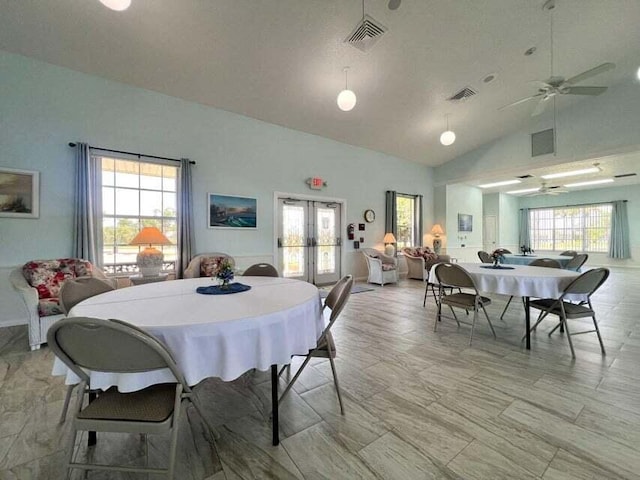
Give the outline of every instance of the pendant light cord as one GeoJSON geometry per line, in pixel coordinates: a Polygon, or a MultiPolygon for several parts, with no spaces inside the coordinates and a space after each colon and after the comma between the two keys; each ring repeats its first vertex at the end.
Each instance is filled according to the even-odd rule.
{"type": "Polygon", "coordinates": [[[553,12],[550,12],[550,77],[553,77],[554,67],[554,35],[553,22],[553,12]]]}
{"type": "Polygon", "coordinates": [[[349,67],[345,67],[344,69],[345,75],[345,90],[348,90],[348,71],[349,67]]]}
{"type": "Polygon", "coordinates": [[[365,0],[362,0],[362,18],[364,22],[365,14],[365,0]]]}

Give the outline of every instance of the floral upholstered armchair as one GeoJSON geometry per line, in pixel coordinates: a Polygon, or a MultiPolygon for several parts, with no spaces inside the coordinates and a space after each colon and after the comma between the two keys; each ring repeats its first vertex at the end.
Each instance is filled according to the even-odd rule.
{"type": "Polygon", "coordinates": [[[428,279],[429,273],[433,265],[442,262],[450,262],[450,255],[439,255],[433,252],[430,248],[425,246],[426,247],[406,247],[402,249],[402,251],[406,259],[408,267],[408,278],[426,281],[428,279]]]}
{"type": "Polygon", "coordinates": [[[398,279],[397,259],[394,257],[386,255],[372,248],[363,248],[361,250],[366,260],[369,274],[368,277],[368,282],[379,284],[383,286],[388,283],[397,283],[398,279]]]}
{"type": "Polygon", "coordinates": [[[235,267],[235,262],[232,256],[225,253],[215,252],[211,253],[206,253],[197,255],[192,258],[188,266],[184,271],[183,278],[214,277],[216,276],[224,259],[228,259],[233,267],[235,267]]]}
{"type": "Polygon", "coordinates": [[[65,280],[91,276],[104,280],[115,288],[115,279],[108,279],[102,271],[86,260],[74,258],[63,258],[51,260],[35,260],[13,270],[9,278],[15,289],[19,292],[28,314],[29,343],[32,350],[38,349],[46,340],[47,331],[54,322],[64,317],[63,311],[58,298],[60,289],[65,280]]]}

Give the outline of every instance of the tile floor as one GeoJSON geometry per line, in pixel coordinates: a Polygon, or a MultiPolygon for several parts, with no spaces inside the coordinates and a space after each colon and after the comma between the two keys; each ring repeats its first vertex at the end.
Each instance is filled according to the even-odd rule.
{"type": "MultiPolygon", "coordinates": [[[[353,295],[334,331],[338,349],[337,365],[347,413],[341,417],[327,361],[314,361],[281,407],[281,446],[270,446],[269,402],[270,386],[267,373],[249,373],[231,383],[209,380],[196,387],[199,397],[206,406],[205,416],[215,428],[214,437],[204,428],[195,410],[188,408],[181,424],[177,479],[347,479],[370,478],[395,479],[640,479],[640,271],[617,268],[594,299],[608,355],[602,356],[594,333],[574,337],[577,358],[573,361],[563,334],[546,335],[555,322],[546,320],[534,337],[530,353],[519,344],[523,329],[522,307],[517,302],[510,307],[504,321],[497,320],[506,299],[497,297],[489,310],[499,337],[494,341],[485,323],[480,322],[472,347],[468,346],[469,329],[447,320],[433,333],[435,307],[431,298],[426,309],[422,307],[423,284],[410,280],[353,295]]],[[[0,328],[0,479],[65,479],[63,464],[70,423],[57,424],[65,389],[61,379],[49,376],[53,357],[47,348],[29,353],[25,327],[0,328]]],[[[166,460],[168,437],[142,437],[135,435],[100,435],[97,449],[81,447],[80,455],[99,461],[160,465],[166,460]]],[[[88,479],[123,479],[148,478],[143,475],[92,472],[88,479]]]]}

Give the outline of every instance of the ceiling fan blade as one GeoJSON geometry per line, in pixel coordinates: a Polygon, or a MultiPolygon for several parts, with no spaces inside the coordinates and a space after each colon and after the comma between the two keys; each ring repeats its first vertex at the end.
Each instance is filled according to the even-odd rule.
{"type": "Polygon", "coordinates": [[[547,96],[544,96],[538,103],[535,108],[531,115],[532,116],[537,116],[543,113],[546,108],[548,101],[551,97],[547,96]]]}
{"type": "Polygon", "coordinates": [[[571,85],[585,80],[601,73],[611,70],[615,68],[615,64],[609,62],[598,66],[584,72],[568,79],[564,83],[568,85],[571,85]]]}
{"type": "Polygon", "coordinates": [[[501,110],[521,104],[533,99],[541,97],[541,96],[545,94],[539,93],[541,94],[535,94],[535,95],[524,98],[517,101],[501,107],[497,110],[501,110]]]}
{"type": "Polygon", "coordinates": [[[563,91],[563,94],[578,95],[589,95],[594,96],[599,95],[605,92],[608,87],[596,86],[571,86],[566,89],[566,91],[563,91]]]}

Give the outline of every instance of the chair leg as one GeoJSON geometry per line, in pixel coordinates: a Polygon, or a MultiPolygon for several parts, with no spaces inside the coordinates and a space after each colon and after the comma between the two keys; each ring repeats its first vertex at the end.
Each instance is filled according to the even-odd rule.
{"type": "Polygon", "coordinates": [[[436,306],[437,306],[437,311],[436,318],[434,324],[434,332],[436,332],[438,323],[439,322],[441,321],[441,317],[442,313],[441,314],[442,306],[442,286],[441,288],[440,286],[439,291],[440,296],[436,306]]]}
{"type": "Polygon", "coordinates": [[[477,312],[478,314],[477,307],[474,310],[474,314],[472,323],[471,328],[471,332],[470,336],[469,345],[470,347],[472,344],[472,342],[475,325],[477,318],[477,312]]]}
{"type": "Polygon", "coordinates": [[[449,307],[458,326],[459,328],[461,325],[454,310],[452,306],[449,306],[449,307]]]}
{"type": "Polygon", "coordinates": [[[602,354],[606,356],[606,353],[602,338],[599,329],[595,316],[592,317],[594,325],[598,338],[601,348],[602,354]]]}
{"type": "Polygon", "coordinates": [[[428,282],[426,282],[425,287],[424,297],[423,302],[423,308],[426,307],[426,302],[429,286],[428,282]]]}
{"type": "Polygon", "coordinates": [[[174,477],[176,456],[178,439],[178,428],[180,416],[181,408],[181,404],[180,399],[178,396],[174,410],[173,416],[174,415],[172,428],[170,448],[169,455],[169,464],[167,474],[167,480],[173,480],[174,477]]]}
{"type": "Polygon", "coordinates": [[[341,414],[344,415],[344,409],[339,386],[338,378],[337,374],[333,357],[329,353],[329,358],[336,390],[340,406],[341,414]]]}
{"type": "Polygon", "coordinates": [[[68,409],[71,397],[73,393],[73,391],[76,385],[73,384],[68,386],[64,402],[62,409],[61,416],[59,422],[61,425],[65,422],[68,409]]]}
{"type": "Polygon", "coordinates": [[[569,344],[571,352],[573,358],[575,358],[575,354],[574,347],[572,341],[570,332],[568,327],[568,323],[565,318],[561,318],[561,323],[565,325],[564,326],[566,330],[567,337],[569,344]]]}
{"type": "Polygon", "coordinates": [[[289,391],[297,380],[303,370],[309,362],[311,358],[308,354],[303,363],[298,370],[283,392],[278,401],[279,404],[285,396],[289,391]]]}
{"type": "Polygon", "coordinates": [[[495,339],[497,338],[496,333],[493,326],[491,321],[485,308],[483,304],[482,306],[481,306],[489,325],[495,339]]]}
{"type": "Polygon", "coordinates": [[[507,303],[504,308],[500,317],[499,316],[500,320],[503,320],[503,318],[513,298],[513,296],[510,296],[507,303]]]}

